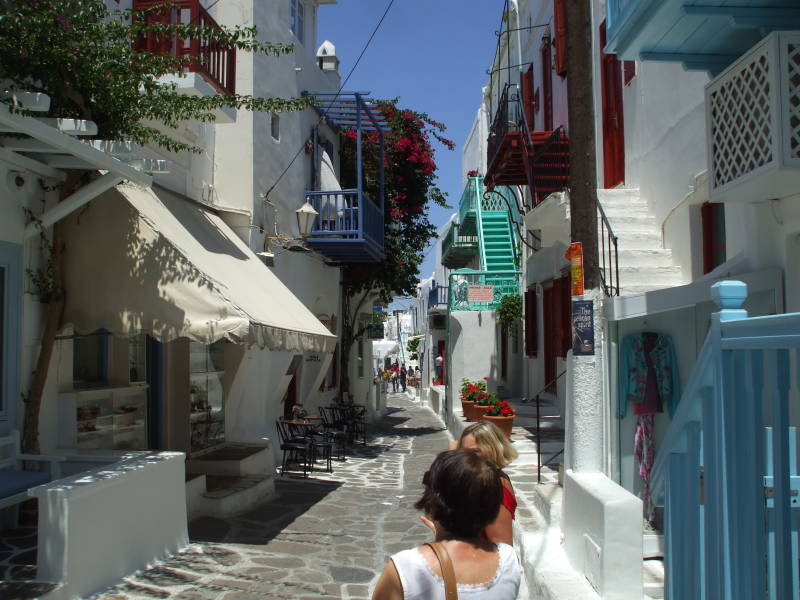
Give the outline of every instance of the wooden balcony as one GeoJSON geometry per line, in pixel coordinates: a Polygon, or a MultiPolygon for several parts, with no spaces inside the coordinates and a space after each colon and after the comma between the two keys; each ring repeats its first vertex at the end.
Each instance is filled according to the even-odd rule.
{"type": "Polygon", "coordinates": [[[311,235],[307,239],[308,246],[325,255],[330,261],[339,264],[380,261],[384,256],[384,214],[382,209],[377,205],[362,191],[352,189],[337,191],[311,191],[306,193],[306,199],[319,214],[312,229],[311,235]]]}
{"type": "Polygon", "coordinates": [[[324,255],[333,264],[378,262],[384,258],[385,217],[384,212],[384,134],[389,131],[389,126],[376,103],[359,92],[329,92],[309,91],[303,93],[314,97],[316,110],[335,131],[355,131],[356,149],[355,182],[364,181],[364,161],[374,160],[377,166],[378,186],[375,199],[371,198],[360,186],[354,189],[330,189],[306,192],[306,199],[318,213],[311,234],[307,239],[308,246],[324,255]],[[366,133],[376,133],[379,141],[377,156],[368,156],[362,152],[362,135],[366,133]]]}
{"type": "MultiPolygon", "coordinates": [[[[220,94],[235,94],[236,50],[222,47],[216,42],[206,39],[179,39],[175,36],[167,37],[152,32],[135,43],[135,50],[170,55],[182,59],[185,65],[185,72],[198,74],[220,94]]],[[[193,24],[203,27],[220,28],[218,24],[201,5],[199,0],[133,0],[133,8],[134,12],[150,9],[157,5],[166,4],[163,10],[152,10],[143,15],[147,23],[178,24],[193,24]]]]}
{"type": "Polygon", "coordinates": [[[744,52],[773,30],[800,29],[800,8],[795,0],[705,0],[701,3],[690,3],[685,0],[610,0],[606,3],[608,42],[604,52],[616,54],[623,60],[643,60],[681,62],[686,69],[705,70],[716,76],[744,52]]]}
{"type": "Polygon", "coordinates": [[[484,182],[487,189],[492,190],[499,186],[529,186],[536,203],[552,193],[566,189],[569,179],[569,147],[567,137],[563,127],[552,131],[541,131],[529,132],[515,86],[510,85],[503,91],[487,142],[487,171],[484,182]]]}
{"type": "Polygon", "coordinates": [[[435,284],[429,289],[428,302],[428,310],[447,310],[448,294],[448,286],[440,286],[435,284]]]}

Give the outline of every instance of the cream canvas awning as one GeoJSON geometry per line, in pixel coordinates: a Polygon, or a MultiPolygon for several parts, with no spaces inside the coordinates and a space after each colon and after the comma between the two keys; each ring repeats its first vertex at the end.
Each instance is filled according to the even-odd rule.
{"type": "Polygon", "coordinates": [[[207,344],[223,339],[279,350],[302,352],[333,352],[337,339],[214,212],[163,190],[121,184],[110,190],[64,221],[66,243],[64,269],[66,300],[64,322],[83,334],[103,328],[116,335],[129,335],[145,331],[163,342],[184,336],[207,344]]]}

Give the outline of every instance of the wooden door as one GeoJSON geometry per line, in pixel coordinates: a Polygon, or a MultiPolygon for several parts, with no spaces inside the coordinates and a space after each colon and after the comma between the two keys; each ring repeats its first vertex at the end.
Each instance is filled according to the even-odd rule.
{"type": "Polygon", "coordinates": [[[601,86],[602,108],[604,187],[611,188],[624,183],[624,127],[622,93],[622,78],[620,62],[614,54],[605,54],[602,50],[606,43],[606,25],[604,20],[600,27],[601,65],[601,86]]]}

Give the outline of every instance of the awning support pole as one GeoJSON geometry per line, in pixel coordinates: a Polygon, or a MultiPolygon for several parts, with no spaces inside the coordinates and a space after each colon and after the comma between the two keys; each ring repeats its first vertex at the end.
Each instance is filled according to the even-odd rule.
{"type": "Polygon", "coordinates": [[[24,237],[28,239],[38,234],[41,228],[48,228],[55,223],[86,204],[104,192],[122,182],[124,178],[116,174],[107,173],[83,187],[43,214],[38,221],[29,223],[25,228],[24,237]]]}

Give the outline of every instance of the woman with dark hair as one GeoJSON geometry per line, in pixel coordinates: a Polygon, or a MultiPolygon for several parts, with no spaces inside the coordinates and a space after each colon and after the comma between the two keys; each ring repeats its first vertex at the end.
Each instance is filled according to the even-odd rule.
{"type": "MultiPolygon", "coordinates": [[[[434,531],[439,550],[450,557],[459,599],[511,600],[516,599],[520,582],[520,572],[515,553],[510,545],[491,542],[479,536],[485,527],[494,521],[500,509],[503,496],[501,476],[497,468],[475,452],[455,450],[439,454],[423,478],[424,493],[415,506],[424,513],[426,522],[434,531]]],[[[372,596],[373,600],[440,600],[445,598],[445,575],[433,547],[427,545],[399,552],[391,557],[378,581],[372,596]]]]}

